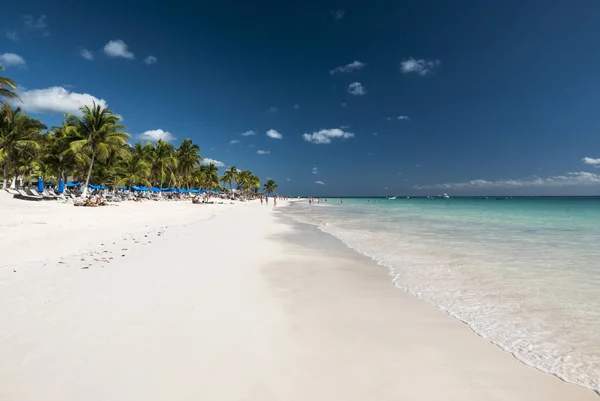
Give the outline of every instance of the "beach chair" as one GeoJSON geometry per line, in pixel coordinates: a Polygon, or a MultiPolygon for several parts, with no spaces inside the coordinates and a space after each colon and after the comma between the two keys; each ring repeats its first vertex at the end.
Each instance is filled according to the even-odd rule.
{"type": "Polygon", "coordinates": [[[24,200],[35,201],[42,201],[44,197],[40,196],[31,195],[22,190],[17,190],[18,194],[13,194],[13,198],[24,200]]]}

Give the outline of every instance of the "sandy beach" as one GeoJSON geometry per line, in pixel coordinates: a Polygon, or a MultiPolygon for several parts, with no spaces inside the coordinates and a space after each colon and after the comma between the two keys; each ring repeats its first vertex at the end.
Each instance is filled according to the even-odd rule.
{"type": "Polygon", "coordinates": [[[285,210],[252,202],[216,205],[194,205],[189,202],[127,202],[104,208],[77,208],[65,204],[17,201],[0,192],[0,400],[12,401],[205,400],[231,401],[308,400],[415,400],[598,401],[597,394],[526,366],[430,304],[395,288],[385,268],[347,248],[343,243],[311,226],[298,223],[285,216],[285,210]]]}

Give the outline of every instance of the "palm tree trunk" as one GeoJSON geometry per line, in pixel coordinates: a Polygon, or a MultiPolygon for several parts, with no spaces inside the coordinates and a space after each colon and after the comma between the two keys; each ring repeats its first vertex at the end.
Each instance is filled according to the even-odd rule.
{"type": "Polygon", "coordinates": [[[9,169],[10,159],[10,155],[7,155],[6,161],[4,166],[3,179],[3,189],[6,189],[6,187],[8,179],[9,169]]]}
{"type": "Polygon", "coordinates": [[[95,159],[95,151],[93,151],[92,157],[86,180],[84,186],[82,193],[82,196],[86,196],[90,179],[91,177],[92,170],[95,159]]]}

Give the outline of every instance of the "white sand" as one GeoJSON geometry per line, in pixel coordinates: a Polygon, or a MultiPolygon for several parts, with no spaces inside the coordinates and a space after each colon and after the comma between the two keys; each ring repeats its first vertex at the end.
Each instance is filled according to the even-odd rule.
{"type": "Polygon", "coordinates": [[[335,239],[315,230],[298,232],[271,212],[273,208],[250,203],[205,206],[188,203],[126,203],[116,207],[88,209],[65,205],[16,201],[0,193],[0,401],[213,400],[217,401],[372,400],[508,400],[598,400],[597,395],[525,366],[430,305],[393,288],[385,270],[349,250],[335,239]]]}

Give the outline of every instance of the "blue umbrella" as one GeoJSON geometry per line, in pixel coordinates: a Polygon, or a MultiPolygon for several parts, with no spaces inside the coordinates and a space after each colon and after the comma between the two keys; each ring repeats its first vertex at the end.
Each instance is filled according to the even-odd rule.
{"type": "Polygon", "coordinates": [[[42,179],[43,178],[38,178],[38,186],[37,190],[39,193],[43,193],[45,188],[44,187],[44,183],[42,179]]]}
{"type": "Polygon", "coordinates": [[[65,188],[65,187],[64,183],[62,179],[60,179],[58,187],[58,193],[61,194],[64,192],[65,188]]]}

